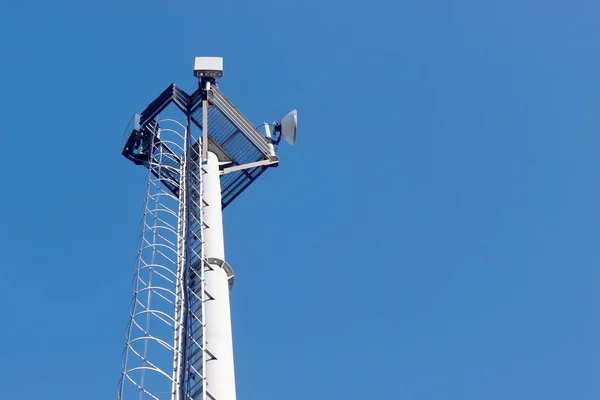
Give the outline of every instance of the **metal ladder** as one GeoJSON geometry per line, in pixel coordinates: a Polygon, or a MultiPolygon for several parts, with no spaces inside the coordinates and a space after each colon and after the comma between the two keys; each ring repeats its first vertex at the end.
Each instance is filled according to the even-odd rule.
{"type": "Polygon", "coordinates": [[[180,200],[179,210],[180,220],[178,250],[180,256],[178,260],[178,280],[177,297],[180,303],[176,306],[176,311],[178,323],[175,330],[175,346],[172,400],[205,400],[213,398],[206,390],[206,361],[210,354],[206,348],[205,302],[212,297],[205,291],[205,270],[210,267],[204,255],[203,229],[208,228],[204,221],[204,207],[207,205],[203,198],[203,176],[205,172],[202,162],[200,145],[190,145],[191,136],[186,132],[185,146],[187,155],[181,159],[180,200]]]}

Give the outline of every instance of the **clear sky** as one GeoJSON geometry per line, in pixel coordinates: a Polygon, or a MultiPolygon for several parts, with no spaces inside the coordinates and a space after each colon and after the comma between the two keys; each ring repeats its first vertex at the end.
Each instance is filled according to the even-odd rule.
{"type": "Polygon", "coordinates": [[[281,166],[265,174],[225,211],[226,254],[237,275],[232,304],[238,397],[242,400],[358,399],[463,400],[598,399],[600,392],[599,236],[600,232],[600,99],[599,4],[594,1],[386,1],[382,0],[124,1],[6,1],[0,8],[0,352],[0,399],[116,399],[143,201],[144,171],[121,156],[122,135],[132,113],[141,110],[172,81],[192,91],[194,55],[224,56],[225,72],[220,88],[253,122],[274,121],[294,107],[300,112],[297,148],[280,146],[281,166]]]}

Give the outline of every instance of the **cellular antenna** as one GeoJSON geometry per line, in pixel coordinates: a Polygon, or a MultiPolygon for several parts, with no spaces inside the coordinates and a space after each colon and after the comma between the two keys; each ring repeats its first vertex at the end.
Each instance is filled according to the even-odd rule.
{"type": "Polygon", "coordinates": [[[236,400],[229,292],[234,285],[234,271],[225,258],[222,212],[252,183],[269,168],[279,164],[274,145],[282,137],[290,144],[295,144],[298,114],[295,110],[273,125],[274,139],[267,123],[262,135],[217,87],[217,80],[223,76],[223,59],[219,57],[195,57],[194,74],[198,81],[198,88],[191,95],[174,84],[170,85],[140,113],[132,117],[126,132],[127,138],[122,153],[128,160],[147,169],[142,229],[134,282],[134,293],[126,337],[122,374],[118,389],[118,399],[225,400],[236,400]]]}

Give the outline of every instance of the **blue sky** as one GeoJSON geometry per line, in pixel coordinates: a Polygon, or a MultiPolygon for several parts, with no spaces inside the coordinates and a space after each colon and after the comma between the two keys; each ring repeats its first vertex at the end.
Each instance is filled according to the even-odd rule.
{"type": "Polygon", "coordinates": [[[600,92],[599,5],[591,1],[321,1],[109,1],[99,2],[67,1],[26,1],[5,3],[0,10],[0,136],[4,154],[0,159],[0,398],[115,399],[125,334],[143,196],[144,172],[120,156],[123,131],[132,113],[141,110],[172,81],[191,91],[193,56],[223,55],[226,69],[220,88],[255,123],[275,120],[294,107],[300,112],[297,148],[281,147],[282,166],[267,173],[225,211],[226,255],[237,275],[232,304],[238,399],[287,399],[597,399],[600,394],[599,252],[600,92]]]}

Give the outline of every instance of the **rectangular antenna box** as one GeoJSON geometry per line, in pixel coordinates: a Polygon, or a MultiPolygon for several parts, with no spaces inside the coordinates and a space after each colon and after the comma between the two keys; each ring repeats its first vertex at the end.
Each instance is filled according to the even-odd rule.
{"type": "Polygon", "coordinates": [[[194,68],[194,75],[198,77],[199,76],[208,76],[221,77],[223,73],[223,57],[195,57],[194,68]]]}

